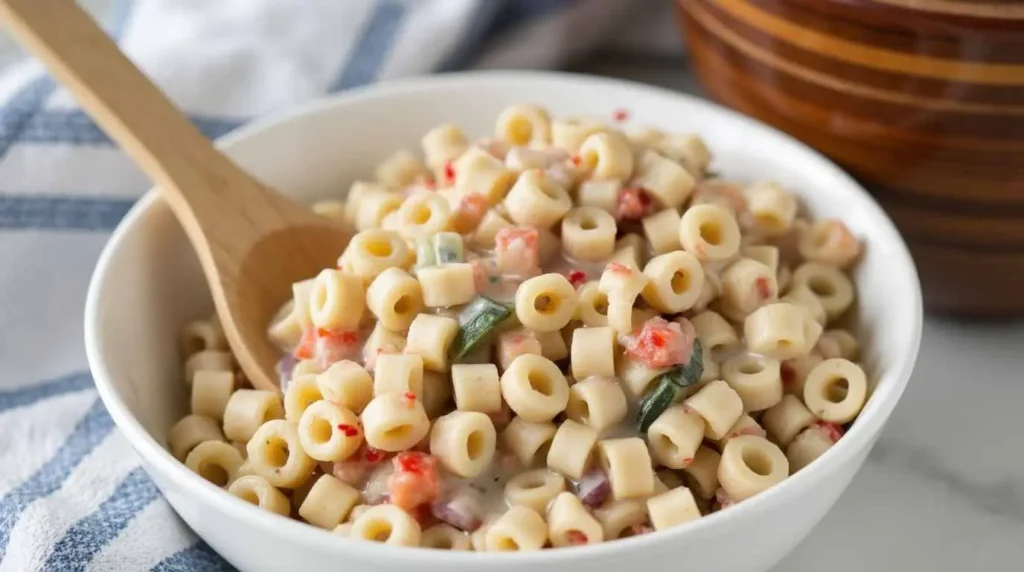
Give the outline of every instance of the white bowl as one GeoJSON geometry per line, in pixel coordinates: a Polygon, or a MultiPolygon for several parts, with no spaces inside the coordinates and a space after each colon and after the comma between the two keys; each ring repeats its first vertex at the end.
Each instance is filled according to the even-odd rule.
{"type": "Polygon", "coordinates": [[[465,572],[521,570],[571,572],[622,571],[638,565],[648,572],[687,570],[767,571],[809,533],[856,474],[905,388],[917,354],[921,331],[921,296],[915,269],[904,242],[882,210],[853,179],[807,146],[753,120],[692,97],[632,83],[564,74],[504,72],[436,76],[378,85],[307,105],[293,112],[253,124],[223,139],[221,147],[244,167],[275,188],[304,200],[340,196],[353,179],[370,176],[373,167],[394,149],[418,149],[420,135],[441,122],[457,122],[474,137],[492,132],[496,114],[510,102],[530,101],[546,105],[554,115],[593,115],[609,117],[614,109],[627,108],[632,124],[649,124],[669,131],[697,132],[706,138],[716,157],[714,167],[735,178],[773,178],[801,195],[815,217],[840,216],[866,244],[866,254],[856,273],[859,319],[865,346],[863,362],[876,384],[863,412],[843,439],[812,465],[777,486],[741,504],[671,530],[588,547],[517,554],[479,554],[397,548],[350,540],[260,510],[207,483],[173,458],[165,447],[169,429],[187,410],[177,351],[177,331],[187,321],[209,315],[212,307],[196,258],[169,208],[151,191],[123,219],[103,252],[90,285],[85,320],[87,352],[98,390],[112,417],[141,458],[146,470],[180,516],[221,555],[243,571],[334,570],[389,572],[465,572]]]}

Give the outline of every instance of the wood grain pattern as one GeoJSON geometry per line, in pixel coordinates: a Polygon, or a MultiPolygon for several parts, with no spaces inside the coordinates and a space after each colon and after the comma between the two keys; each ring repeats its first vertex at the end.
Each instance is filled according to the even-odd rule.
{"type": "Polygon", "coordinates": [[[922,277],[926,306],[932,311],[965,315],[1024,316],[1024,9],[1019,2],[942,0],[676,0],[698,79],[715,99],[783,129],[824,152],[865,182],[896,222],[911,248],[922,277]]]}
{"type": "Polygon", "coordinates": [[[314,275],[324,267],[334,267],[350,233],[259,183],[213,147],[150,80],[143,75],[73,0],[0,0],[0,20],[75,96],[98,125],[149,175],[173,210],[197,252],[229,343],[244,372],[256,388],[278,390],[274,368],[278,355],[267,339],[266,330],[271,316],[291,295],[291,283],[314,275]]]}

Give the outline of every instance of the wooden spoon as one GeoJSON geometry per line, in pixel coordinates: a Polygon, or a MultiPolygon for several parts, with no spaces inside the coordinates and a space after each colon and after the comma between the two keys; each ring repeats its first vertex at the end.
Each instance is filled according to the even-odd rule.
{"type": "Polygon", "coordinates": [[[21,44],[39,57],[61,84],[70,89],[90,115],[153,181],[185,230],[199,258],[228,341],[245,374],[258,389],[279,390],[274,367],[279,354],[267,339],[267,325],[273,314],[291,295],[291,283],[316,275],[323,268],[333,267],[352,234],[344,227],[273,191],[248,175],[212,145],[144,74],[136,68],[88,15],[71,0],[0,0],[0,18],[21,44]]]}

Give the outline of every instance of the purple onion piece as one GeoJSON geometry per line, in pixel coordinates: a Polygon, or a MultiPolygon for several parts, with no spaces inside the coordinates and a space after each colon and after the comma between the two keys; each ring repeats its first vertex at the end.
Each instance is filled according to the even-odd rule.
{"type": "Polygon", "coordinates": [[[607,500],[611,493],[611,485],[607,476],[601,470],[591,470],[584,474],[576,485],[576,494],[584,505],[592,509],[602,506],[607,500]]]}
{"type": "Polygon", "coordinates": [[[297,365],[298,361],[292,354],[286,354],[276,363],[275,370],[279,379],[279,385],[283,393],[287,389],[287,385],[290,380],[291,379],[294,367],[297,365]]]}
{"type": "Polygon", "coordinates": [[[473,489],[464,489],[457,492],[451,497],[443,501],[436,503],[431,507],[432,513],[437,519],[465,532],[473,532],[481,525],[482,521],[480,517],[481,510],[479,494],[473,489]]]}

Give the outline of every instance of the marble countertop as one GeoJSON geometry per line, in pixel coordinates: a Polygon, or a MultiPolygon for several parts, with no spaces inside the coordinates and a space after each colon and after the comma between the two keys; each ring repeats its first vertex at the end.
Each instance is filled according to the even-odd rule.
{"type": "MultiPolygon", "coordinates": [[[[884,431],[853,483],[808,538],[776,567],[777,572],[859,572],[865,570],[993,571],[1024,570],[1024,437],[1020,424],[1024,390],[1024,321],[1010,324],[971,323],[930,317],[925,320],[923,343],[913,378],[884,431]]],[[[632,57],[621,53],[593,58],[577,67],[577,71],[640,81],[700,95],[700,90],[688,72],[684,59],[669,46],[662,57],[632,57]]]]}

